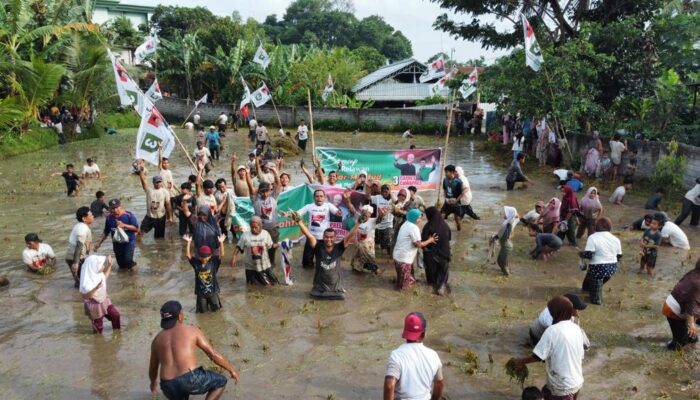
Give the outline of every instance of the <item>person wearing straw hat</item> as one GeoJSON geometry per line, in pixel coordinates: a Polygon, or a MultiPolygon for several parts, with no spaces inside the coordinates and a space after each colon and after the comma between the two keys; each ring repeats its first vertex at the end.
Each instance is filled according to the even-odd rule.
{"type": "Polygon", "coordinates": [[[217,372],[205,370],[202,366],[197,367],[196,348],[200,349],[217,365],[227,371],[235,383],[239,382],[239,373],[233,365],[211,345],[203,333],[198,327],[184,324],[184,312],[181,304],[177,301],[172,300],[165,303],[160,310],[161,321],[160,325],[162,329],[152,341],[149,368],[150,390],[153,395],[157,395],[158,379],[160,377],[160,387],[165,397],[172,400],[179,399],[187,399],[191,395],[207,394],[206,398],[210,400],[220,399],[224,392],[227,382],[227,378],[217,372]]]}
{"type": "Polygon", "coordinates": [[[437,400],[442,398],[444,383],[441,360],[436,352],[423,344],[427,328],[427,320],[421,312],[412,312],[405,317],[402,337],[406,342],[391,352],[388,360],[384,384],[384,400],[405,399],[437,400]]]}

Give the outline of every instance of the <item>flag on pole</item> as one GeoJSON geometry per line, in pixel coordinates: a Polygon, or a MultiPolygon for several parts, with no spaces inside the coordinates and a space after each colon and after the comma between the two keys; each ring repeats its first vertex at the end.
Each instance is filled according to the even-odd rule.
{"type": "Polygon", "coordinates": [[[526,65],[533,69],[535,71],[539,71],[542,63],[544,62],[540,47],[534,34],[533,28],[532,27],[525,16],[521,13],[521,17],[523,25],[525,48],[525,55],[526,65]]]}
{"type": "Polygon", "coordinates": [[[264,82],[263,82],[261,87],[256,90],[256,91],[252,93],[251,98],[253,103],[256,107],[260,107],[267,103],[272,97],[270,92],[268,88],[264,82]]]}
{"type": "Polygon", "coordinates": [[[439,95],[441,91],[443,91],[446,87],[447,82],[455,77],[457,73],[457,67],[454,63],[451,70],[447,73],[434,84],[430,87],[431,95],[436,96],[434,95],[439,95]]]}
{"type": "Polygon", "coordinates": [[[136,64],[141,64],[147,56],[156,52],[159,41],[155,35],[150,35],[143,44],[136,48],[134,55],[134,59],[136,64]]]}
{"type": "Polygon", "coordinates": [[[322,94],[322,100],[325,102],[330,93],[334,91],[334,86],[331,74],[329,72],[328,79],[326,85],[322,94]]]}
{"type": "Polygon", "coordinates": [[[155,102],[163,98],[158,82],[156,78],[150,88],[145,92],[146,96],[150,98],[151,101],[155,102]]]}
{"type": "Polygon", "coordinates": [[[124,107],[137,104],[138,100],[138,94],[140,90],[136,84],[131,78],[119,61],[109,49],[108,54],[112,64],[118,93],[120,100],[120,104],[124,107]]]}
{"type": "Polygon", "coordinates": [[[175,138],[170,128],[165,120],[156,107],[151,104],[144,110],[137,135],[136,148],[136,158],[144,159],[154,165],[159,165],[158,149],[162,145],[162,155],[167,158],[175,147],[175,138]]]}
{"type": "Polygon", "coordinates": [[[477,87],[478,80],[478,76],[477,67],[475,66],[473,70],[468,77],[468,78],[463,80],[459,90],[463,98],[466,99],[470,95],[476,91],[477,87]]]}
{"type": "Polygon", "coordinates": [[[243,110],[243,107],[251,102],[251,93],[249,88],[246,82],[242,76],[241,77],[241,82],[243,86],[244,91],[243,92],[243,96],[240,103],[239,108],[243,110]]]}
{"type": "Polygon", "coordinates": [[[441,56],[428,65],[428,69],[419,77],[419,82],[424,83],[433,79],[443,77],[446,73],[444,57],[441,56]]]}
{"type": "Polygon", "coordinates": [[[270,58],[268,54],[263,47],[262,43],[261,42],[254,56],[253,61],[254,62],[259,64],[264,68],[262,69],[266,69],[270,62],[270,58]]]}
{"type": "Polygon", "coordinates": [[[206,105],[208,98],[208,94],[206,94],[200,99],[195,101],[195,107],[198,107],[200,104],[205,103],[206,105]]]}
{"type": "Polygon", "coordinates": [[[144,92],[138,91],[138,101],[134,105],[134,107],[139,116],[143,116],[146,111],[154,106],[154,104],[150,97],[143,93],[144,92]]]}

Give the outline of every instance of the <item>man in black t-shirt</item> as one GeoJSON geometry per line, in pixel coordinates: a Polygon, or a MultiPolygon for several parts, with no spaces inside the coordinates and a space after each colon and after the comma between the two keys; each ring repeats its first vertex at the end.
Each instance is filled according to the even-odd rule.
{"type": "Polygon", "coordinates": [[[340,260],[347,246],[352,243],[358,228],[361,224],[356,224],[350,232],[348,232],[342,241],[335,243],[336,237],[335,231],[331,228],[326,229],[323,234],[323,241],[319,243],[306,226],[303,221],[299,220],[298,224],[303,234],[306,236],[307,242],[313,249],[315,262],[315,271],[312,289],[310,295],[315,298],[321,299],[342,300],[345,298],[345,291],[343,287],[340,271],[340,260]]]}
{"type": "Polygon", "coordinates": [[[461,230],[462,207],[460,205],[460,201],[463,194],[463,186],[462,182],[458,176],[454,165],[447,165],[444,169],[445,177],[442,183],[443,192],[445,197],[445,202],[442,207],[441,212],[446,220],[450,214],[454,214],[455,222],[458,231],[461,230]]]}
{"type": "Polygon", "coordinates": [[[66,164],[66,172],[56,172],[51,174],[51,176],[62,176],[65,181],[67,189],[67,196],[77,196],[79,193],[80,177],[74,172],[74,168],[73,164],[66,164]]]}
{"type": "Polygon", "coordinates": [[[196,214],[196,198],[192,194],[191,190],[192,186],[190,182],[181,183],[181,192],[178,196],[174,197],[173,203],[174,207],[178,210],[177,214],[179,222],[179,234],[182,235],[193,232],[193,228],[191,224],[182,209],[182,203],[185,195],[190,195],[187,205],[191,214],[196,214]]]}

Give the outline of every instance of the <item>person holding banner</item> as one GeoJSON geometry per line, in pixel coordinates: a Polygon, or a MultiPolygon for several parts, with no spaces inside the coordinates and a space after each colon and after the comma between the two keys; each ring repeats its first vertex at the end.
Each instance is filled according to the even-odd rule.
{"type": "Polygon", "coordinates": [[[336,243],[336,232],[330,227],[324,229],[322,233],[322,241],[317,240],[315,236],[299,218],[297,223],[307,240],[305,244],[312,248],[315,259],[315,269],[313,285],[310,295],[314,298],[332,300],[344,300],[345,296],[341,275],[340,260],[347,246],[351,245],[359,228],[360,224],[356,224],[341,242],[336,243]]]}
{"type": "Polygon", "coordinates": [[[251,284],[258,283],[265,286],[271,286],[278,284],[278,280],[273,273],[269,255],[270,249],[275,249],[280,246],[274,243],[269,233],[263,229],[263,220],[258,216],[253,216],[250,220],[250,230],[243,233],[236,246],[236,250],[231,261],[232,267],[237,263],[237,254],[243,254],[246,277],[246,283],[251,284]]]}
{"type": "MultiPolygon", "coordinates": [[[[314,202],[306,205],[297,211],[300,216],[309,215],[309,229],[315,240],[314,242],[324,240],[324,232],[330,228],[330,215],[342,216],[342,212],[332,204],[325,202],[325,192],[320,189],[314,190],[314,202]]],[[[307,240],[304,247],[302,262],[303,268],[314,268],[314,261],[315,251],[309,240],[307,240]]],[[[279,213],[284,217],[292,216],[292,214],[284,212],[279,213]]]]}

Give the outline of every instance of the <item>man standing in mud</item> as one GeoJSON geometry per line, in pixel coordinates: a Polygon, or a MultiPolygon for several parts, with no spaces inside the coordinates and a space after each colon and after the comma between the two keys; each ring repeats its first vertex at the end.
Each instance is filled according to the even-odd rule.
{"type": "Polygon", "coordinates": [[[223,375],[197,367],[196,348],[200,348],[214,363],[228,372],[233,380],[238,384],[239,374],[235,367],[212,346],[198,327],[183,324],[184,316],[181,304],[177,301],[168,301],[161,308],[161,326],[162,330],[152,341],[149,367],[150,389],[153,394],[157,394],[157,387],[158,373],[160,367],[160,387],[167,399],[187,399],[191,395],[207,394],[206,399],[211,400],[219,399],[223,395],[227,380],[223,375]]]}

